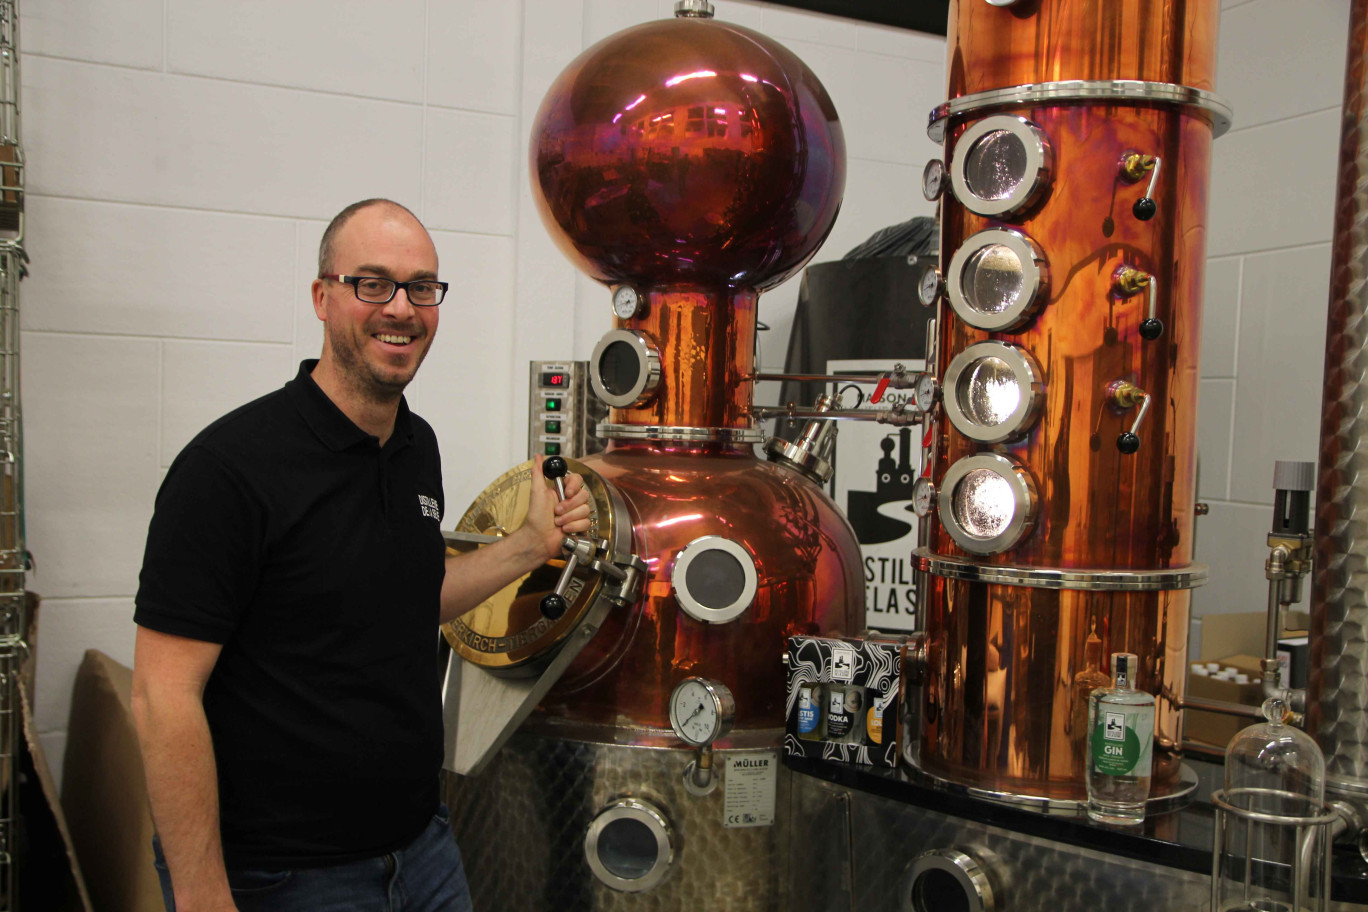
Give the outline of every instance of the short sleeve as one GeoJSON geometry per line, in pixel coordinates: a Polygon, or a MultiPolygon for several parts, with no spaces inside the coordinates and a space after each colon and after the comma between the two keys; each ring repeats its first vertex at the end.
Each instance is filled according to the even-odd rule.
{"type": "Polygon", "coordinates": [[[216,643],[225,643],[239,624],[259,580],[265,534],[265,511],[238,474],[202,446],[193,445],[177,457],[158,493],[150,525],[135,604],[135,623],[156,631],[216,643]]]}

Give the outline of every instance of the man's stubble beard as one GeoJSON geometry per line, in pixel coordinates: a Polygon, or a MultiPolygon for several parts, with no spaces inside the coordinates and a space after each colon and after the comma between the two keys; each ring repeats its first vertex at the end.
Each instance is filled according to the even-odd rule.
{"type": "Polygon", "coordinates": [[[416,374],[430,347],[430,336],[425,334],[414,339],[409,345],[424,345],[411,374],[400,381],[381,374],[364,357],[359,346],[351,343],[339,345],[333,335],[325,326],[325,342],[331,353],[339,375],[353,392],[370,401],[380,403],[389,403],[397,401],[416,374]]]}

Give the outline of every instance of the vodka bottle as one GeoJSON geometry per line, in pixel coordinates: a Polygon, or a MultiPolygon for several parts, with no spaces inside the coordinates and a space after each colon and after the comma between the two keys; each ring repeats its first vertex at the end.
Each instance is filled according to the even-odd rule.
{"type": "Polygon", "coordinates": [[[1155,714],[1155,697],[1149,693],[1136,690],[1134,684],[1139,663],[1136,654],[1118,653],[1111,656],[1113,687],[1095,690],[1090,696],[1087,770],[1088,816],[1097,821],[1116,824],[1135,824],[1143,821],[1150,785],[1155,714]]]}

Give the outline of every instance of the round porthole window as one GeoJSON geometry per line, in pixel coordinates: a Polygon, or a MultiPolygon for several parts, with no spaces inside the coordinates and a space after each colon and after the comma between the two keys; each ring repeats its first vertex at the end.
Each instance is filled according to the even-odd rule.
{"type": "Polygon", "coordinates": [[[1024,436],[1034,424],[1044,397],[1038,364],[1027,350],[1005,343],[990,341],[973,345],[956,355],[949,363],[944,380],[944,407],[951,424],[963,435],[976,442],[991,444],[1015,440],[1024,436]]]}
{"type": "Polygon", "coordinates": [[[591,383],[598,397],[612,407],[627,408],[643,405],[653,397],[659,385],[661,373],[660,353],[653,340],[643,332],[629,330],[612,330],[603,336],[594,350],[591,361],[591,383]]]}
{"type": "Polygon", "coordinates": [[[672,576],[672,585],[675,597],[686,614],[700,621],[717,624],[731,621],[743,613],[753,600],[757,589],[758,577],[753,557],[743,546],[734,541],[717,536],[704,536],[690,542],[677,556],[672,576]]]}
{"type": "Polygon", "coordinates": [[[997,912],[999,895],[986,866],[970,853],[954,849],[940,849],[925,853],[912,862],[904,875],[902,889],[903,902],[901,907],[904,912],[997,912]]]}
{"type": "Polygon", "coordinates": [[[632,798],[623,798],[611,803],[596,815],[586,832],[584,847],[587,862],[597,879],[611,888],[623,892],[643,892],[653,889],[666,877],[674,862],[673,832],[664,814],[648,802],[632,798]]]}
{"type": "Polygon", "coordinates": [[[950,171],[956,198],[972,212],[986,216],[1002,216],[1025,209],[1035,202],[1049,185],[1053,167],[1051,146],[1047,136],[1040,128],[1023,118],[1012,115],[998,115],[985,118],[968,128],[956,141],[950,171]]]}
{"type": "Polygon", "coordinates": [[[947,291],[950,302],[957,315],[970,326],[991,331],[1007,331],[1026,323],[1048,296],[1048,265],[1038,245],[1023,234],[1009,229],[988,229],[972,235],[956,250],[951,259],[947,281],[947,291]]]}
{"type": "Polygon", "coordinates": [[[972,554],[989,555],[1006,551],[1018,543],[1034,526],[1037,510],[1036,486],[1027,471],[1010,459],[994,453],[981,453],[958,460],[947,470],[939,490],[938,514],[945,529],[959,546],[972,554]]]}

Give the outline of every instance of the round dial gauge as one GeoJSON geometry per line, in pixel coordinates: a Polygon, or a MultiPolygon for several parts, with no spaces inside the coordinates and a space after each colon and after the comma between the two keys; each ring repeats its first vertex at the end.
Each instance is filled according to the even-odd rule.
{"type": "Polygon", "coordinates": [[[912,503],[914,512],[920,517],[926,517],[931,513],[936,503],[937,489],[933,481],[928,477],[920,477],[914,484],[912,492],[912,503]]]}
{"type": "Polygon", "coordinates": [[[922,375],[917,382],[914,391],[915,405],[923,412],[929,412],[934,405],[938,389],[938,383],[934,375],[928,373],[922,375]]]}
{"type": "Polygon", "coordinates": [[[691,746],[698,747],[710,744],[730,731],[735,715],[735,704],[731,692],[721,683],[704,678],[693,677],[682,680],[675,688],[670,699],[670,723],[677,736],[691,746]]]}
{"type": "Polygon", "coordinates": [[[925,306],[929,307],[935,304],[941,293],[943,286],[942,278],[938,269],[932,267],[924,273],[918,288],[918,296],[921,303],[925,306]]]}
{"type": "Polygon", "coordinates": [[[621,319],[627,320],[636,316],[640,309],[641,301],[640,296],[636,289],[627,285],[617,287],[613,294],[612,304],[615,315],[621,319]]]}
{"type": "Polygon", "coordinates": [[[946,173],[944,163],[938,159],[932,159],[926,165],[923,173],[922,186],[924,197],[929,201],[935,202],[941,195],[944,189],[946,173]]]}

